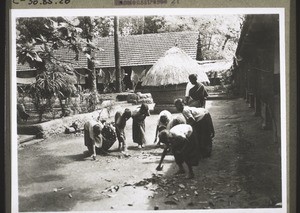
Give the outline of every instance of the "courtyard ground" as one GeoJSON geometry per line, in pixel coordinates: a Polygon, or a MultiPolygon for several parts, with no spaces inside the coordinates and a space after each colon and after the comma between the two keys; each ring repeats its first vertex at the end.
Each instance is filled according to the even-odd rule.
{"type": "Polygon", "coordinates": [[[243,99],[231,99],[229,100],[211,100],[207,102],[207,108],[211,113],[215,128],[216,135],[213,142],[213,151],[211,157],[200,161],[199,165],[194,168],[195,178],[191,180],[186,179],[184,175],[174,176],[177,169],[173,156],[169,155],[165,158],[163,171],[156,171],[162,149],[153,145],[156,123],[159,115],[152,115],[146,118],[146,128],[147,146],[141,150],[137,149],[131,138],[131,120],[129,120],[126,129],[127,139],[129,147],[128,155],[126,156],[117,151],[117,141],[108,154],[98,155],[95,162],[87,155],[86,148],[83,143],[83,135],[58,135],[36,143],[24,143],[18,150],[19,211],[60,211],[153,210],[192,209],[220,209],[243,208],[275,208],[277,204],[281,202],[281,158],[279,152],[279,144],[274,144],[272,130],[262,130],[260,118],[254,116],[253,109],[250,109],[243,99]]]}

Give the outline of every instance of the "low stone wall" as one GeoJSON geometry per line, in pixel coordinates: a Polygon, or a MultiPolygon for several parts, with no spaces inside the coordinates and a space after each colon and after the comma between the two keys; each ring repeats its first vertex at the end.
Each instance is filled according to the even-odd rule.
{"type": "MultiPolygon", "coordinates": [[[[84,123],[90,120],[97,120],[100,115],[100,120],[106,120],[109,122],[113,121],[115,113],[120,110],[123,111],[126,107],[132,110],[136,109],[139,105],[120,104],[116,104],[112,106],[107,106],[99,110],[90,113],[80,114],[70,116],[58,119],[57,119],[42,123],[28,126],[18,126],[18,134],[36,135],[37,138],[46,138],[52,135],[58,134],[64,132],[66,127],[69,127],[74,122],[78,123],[79,128],[83,128],[84,123]]],[[[151,111],[155,104],[150,104],[149,107],[151,111]]]]}

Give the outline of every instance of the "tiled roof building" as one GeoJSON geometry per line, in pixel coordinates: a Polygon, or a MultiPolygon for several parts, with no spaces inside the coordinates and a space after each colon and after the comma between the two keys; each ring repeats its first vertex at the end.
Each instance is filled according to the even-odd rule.
{"type": "MultiPolygon", "coordinates": [[[[164,53],[176,44],[180,48],[184,51],[190,56],[194,59],[196,58],[197,40],[198,36],[198,32],[175,32],[171,33],[146,34],[140,35],[134,35],[119,37],[120,55],[120,66],[132,66],[149,65],[153,65],[158,59],[164,55],[164,53]]],[[[105,50],[97,54],[96,58],[100,63],[99,67],[103,68],[106,67],[115,67],[114,50],[114,42],[113,37],[108,37],[106,38],[102,38],[98,40],[98,46],[105,50]]]]}
{"type": "MultiPolygon", "coordinates": [[[[121,67],[130,66],[152,65],[161,57],[162,57],[167,50],[176,45],[194,59],[196,58],[198,32],[173,32],[169,33],[145,34],[139,35],[119,36],[120,62],[121,67]]],[[[99,63],[96,64],[96,68],[104,68],[115,67],[114,46],[114,37],[106,37],[104,38],[98,38],[96,42],[98,47],[102,48],[105,51],[96,51],[95,58],[99,63]]],[[[78,61],[74,61],[75,55],[72,51],[62,49],[55,52],[55,55],[62,60],[67,61],[71,60],[75,64],[74,68],[87,68],[87,57],[82,53],[80,53],[78,61]]],[[[24,64],[25,65],[17,64],[17,71],[32,70],[28,65],[24,64]]]]}

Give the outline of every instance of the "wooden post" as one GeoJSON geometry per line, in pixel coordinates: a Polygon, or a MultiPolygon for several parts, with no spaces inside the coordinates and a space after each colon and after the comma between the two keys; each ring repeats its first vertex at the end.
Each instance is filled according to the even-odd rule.
{"type": "Polygon", "coordinates": [[[122,83],[121,74],[120,59],[119,42],[118,43],[119,25],[119,20],[117,16],[115,16],[114,19],[114,39],[115,55],[115,59],[116,77],[116,92],[121,92],[122,90],[122,83]]]}
{"type": "Polygon", "coordinates": [[[90,74],[89,75],[89,79],[90,83],[89,88],[91,91],[92,92],[97,92],[97,77],[95,67],[95,65],[93,61],[92,62],[93,54],[91,49],[88,45],[87,49],[88,47],[88,52],[86,52],[90,55],[91,59],[88,58],[88,63],[87,63],[90,74]]]}
{"type": "Polygon", "coordinates": [[[197,49],[196,56],[196,60],[201,61],[204,59],[203,56],[202,51],[202,47],[200,35],[200,33],[199,31],[197,42],[197,49]]]}

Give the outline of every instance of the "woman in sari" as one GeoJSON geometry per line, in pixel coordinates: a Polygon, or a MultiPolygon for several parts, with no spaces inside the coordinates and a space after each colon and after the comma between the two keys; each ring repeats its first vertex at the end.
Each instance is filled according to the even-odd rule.
{"type": "Polygon", "coordinates": [[[214,127],[213,125],[211,116],[208,110],[203,108],[200,108],[185,106],[182,99],[176,99],[175,102],[175,106],[178,112],[181,112],[184,117],[185,117],[187,124],[191,125],[193,129],[193,136],[198,145],[199,157],[200,158],[205,158],[210,157],[212,150],[212,140],[215,135],[214,127]]]}
{"type": "Polygon", "coordinates": [[[198,151],[197,148],[197,144],[192,135],[193,130],[191,126],[187,124],[179,124],[168,130],[164,130],[159,133],[159,138],[160,142],[165,144],[165,148],[158,166],[157,166],[156,170],[161,170],[162,168],[161,163],[162,165],[163,160],[169,149],[171,149],[175,159],[175,161],[179,168],[176,174],[184,174],[185,172],[183,165],[184,162],[188,168],[188,173],[187,178],[194,178],[193,166],[197,166],[199,161],[198,151]]]}
{"type": "Polygon", "coordinates": [[[196,74],[193,74],[189,75],[189,81],[191,81],[187,84],[186,93],[186,102],[188,106],[194,107],[198,107],[205,108],[205,105],[208,94],[203,84],[199,82],[197,82],[197,76],[196,74]]]}
{"type": "Polygon", "coordinates": [[[142,104],[140,108],[132,113],[132,121],[133,119],[132,130],[133,142],[138,144],[138,149],[143,148],[146,142],[145,135],[145,118],[148,116],[150,116],[149,108],[147,104],[142,104]]]}

